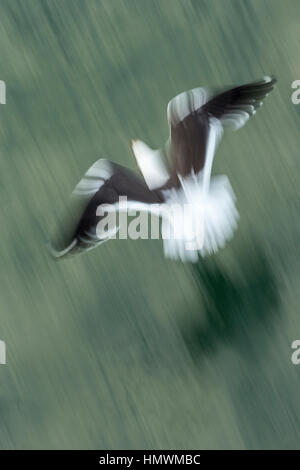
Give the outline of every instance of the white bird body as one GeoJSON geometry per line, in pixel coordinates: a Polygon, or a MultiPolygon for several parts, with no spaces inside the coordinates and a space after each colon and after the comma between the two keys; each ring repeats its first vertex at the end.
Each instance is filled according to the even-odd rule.
{"type": "MultiPolygon", "coordinates": [[[[165,201],[161,205],[159,213],[162,218],[162,235],[164,247],[164,253],[167,258],[196,262],[199,253],[203,256],[215,252],[231,238],[236,228],[239,215],[235,205],[235,195],[228,179],[225,175],[211,178],[212,165],[217,145],[221,138],[223,131],[223,127],[220,121],[210,116],[209,121],[209,134],[204,169],[197,174],[192,168],[190,175],[183,177],[179,175],[180,187],[172,188],[163,191],[165,201]]],[[[156,188],[166,183],[170,176],[162,162],[160,151],[150,149],[143,141],[137,140],[132,142],[132,148],[141,171],[149,187],[156,188]],[[157,179],[157,175],[163,175],[162,180],[157,179]],[[148,161],[148,166],[143,162],[148,161]],[[152,169],[147,172],[148,167],[152,169]]],[[[197,94],[193,90],[194,97],[197,94]]],[[[201,96],[207,96],[203,92],[201,96]]],[[[182,99],[185,94],[181,94],[182,99]]],[[[186,113],[186,107],[183,108],[186,113]]]]}

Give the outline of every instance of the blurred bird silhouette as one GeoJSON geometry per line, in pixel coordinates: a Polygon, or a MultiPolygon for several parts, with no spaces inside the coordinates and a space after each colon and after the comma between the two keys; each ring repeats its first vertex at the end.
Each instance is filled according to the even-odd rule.
{"type": "Polygon", "coordinates": [[[217,251],[233,236],[239,216],[235,204],[235,196],[229,181],[226,175],[211,177],[212,166],[215,152],[225,128],[240,129],[262,104],[262,100],[273,90],[276,79],[266,76],[262,80],[220,91],[216,91],[205,88],[196,88],[179,94],[170,101],[167,108],[167,115],[170,131],[168,140],[162,149],[153,150],[140,140],[132,140],[132,149],[143,177],[122,166],[105,159],[98,160],[89,169],[73,191],[73,197],[81,206],[73,221],[74,226],[63,246],[58,249],[51,247],[51,253],[56,258],[87,251],[116,236],[119,228],[117,224],[109,229],[99,228],[105,212],[130,210],[151,212],[162,219],[161,229],[165,256],[172,259],[196,262],[198,258],[217,251]]]}

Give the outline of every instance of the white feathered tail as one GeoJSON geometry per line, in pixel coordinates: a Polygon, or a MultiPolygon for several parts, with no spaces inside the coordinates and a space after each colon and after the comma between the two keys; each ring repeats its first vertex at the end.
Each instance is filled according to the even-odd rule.
{"type": "Polygon", "coordinates": [[[203,185],[197,181],[197,176],[194,175],[185,182],[185,190],[171,190],[169,196],[168,201],[162,215],[162,236],[165,256],[172,259],[180,259],[183,261],[190,261],[197,262],[199,253],[202,256],[216,252],[220,248],[224,246],[227,241],[231,239],[236,228],[239,216],[235,204],[236,199],[228,178],[224,175],[211,178],[209,190],[206,194],[202,193],[203,185]],[[191,195],[194,202],[189,203],[191,195]],[[189,192],[187,197],[187,187],[189,192]]]}

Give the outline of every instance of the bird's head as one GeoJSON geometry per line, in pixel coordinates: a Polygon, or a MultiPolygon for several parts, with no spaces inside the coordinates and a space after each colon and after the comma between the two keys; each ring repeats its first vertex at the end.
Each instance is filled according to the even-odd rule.
{"type": "Polygon", "coordinates": [[[147,158],[147,156],[151,150],[144,142],[138,139],[132,139],[131,142],[131,147],[134,155],[137,161],[138,164],[141,159],[147,158]]]}

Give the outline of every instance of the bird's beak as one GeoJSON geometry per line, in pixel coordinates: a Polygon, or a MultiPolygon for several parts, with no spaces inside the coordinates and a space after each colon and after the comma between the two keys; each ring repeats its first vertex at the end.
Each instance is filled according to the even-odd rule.
{"type": "Polygon", "coordinates": [[[133,146],[136,141],[135,139],[131,139],[131,148],[133,146]]]}

